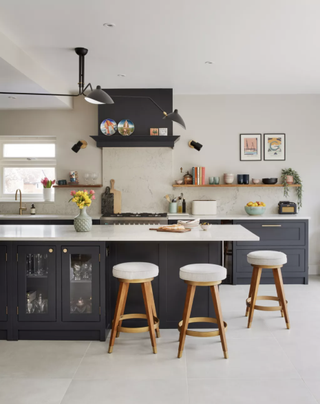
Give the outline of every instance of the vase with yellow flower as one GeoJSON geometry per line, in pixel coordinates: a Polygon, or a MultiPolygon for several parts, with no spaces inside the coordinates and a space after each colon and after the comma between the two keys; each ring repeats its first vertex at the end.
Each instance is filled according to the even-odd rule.
{"type": "Polygon", "coordinates": [[[87,207],[91,206],[92,200],[96,199],[95,198],[95,192],[92,190],[89,191],[86,190],[82,191],[71,191],[71,195],[72,197],[69,201],[76,203],[80,210],[79,215],[74,218],[74,227],[77,232],[89,232],[92,228],[92,218],[88,215],[86,211],[87,207]]]}

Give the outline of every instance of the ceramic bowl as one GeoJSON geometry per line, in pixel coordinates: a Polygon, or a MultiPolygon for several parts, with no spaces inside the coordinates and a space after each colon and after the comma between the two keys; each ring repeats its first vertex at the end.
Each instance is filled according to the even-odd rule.
{"type": "Polygon", "coordinates": [[[183,225],[185,228],[192,228],[190,229],[198,227],[200,223],[200,219],[194,219],[196,220],[189,221],[185,221],[179,220],[178,223],[179,224],[183,225]]]}
{"type": "Polygon", "coordinates": [[[278,181],[278,179],[276,178],[263,178],[262,181],[264,184],[276,184],[278,181]]]}
{"type": "Polygon", "coordinates": [[[248,215],[262,215],[266,211],[266,207],[262,206],[253,207],[251,206],[244,206],[245,210],[248,215]]]}
{"type": "Polygon", "coordinates": [[[260,179],[252,179],[252,183],[255,184],[259,184],[260,183],[260,179]]]}
{"type": "Polygon", "coordinates": [[[200,224],[200,226],[202,229],[202,230],[206,231],[210,229],[211,225],[212,224],[200,224]]]}
{"type": "Polygon", "coordinates": [[[183,184],[183,180],[175,180],[175,183],[178,185],[182,185],[183,184]]]}

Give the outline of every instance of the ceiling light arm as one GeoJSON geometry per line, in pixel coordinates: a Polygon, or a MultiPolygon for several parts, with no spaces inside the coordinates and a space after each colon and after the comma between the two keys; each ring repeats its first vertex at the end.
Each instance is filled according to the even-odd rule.
{"type": "Polygon", "coordinates": [[[151,97],[143,96],[128,96],[116,95],[112,95],[108,94],[113,98],[125,98],[142,99],[148,99],[160,110],[161,110],[164,115],[167,116],[167,113],[154,101],[151,97]]]}
{"type": "MultiPolygon", "coordinates": [[[[85,92],[89,87],[91,91],[93,91],[93,87],[92,87],[91,83],[88,83],[86,87],[85,88],[80,91],[82,91],[81,94],[85,96],[86,96],[85,92]]],[[[80,89],[80,84],[79,86],[79,91],[80,89]]]]}

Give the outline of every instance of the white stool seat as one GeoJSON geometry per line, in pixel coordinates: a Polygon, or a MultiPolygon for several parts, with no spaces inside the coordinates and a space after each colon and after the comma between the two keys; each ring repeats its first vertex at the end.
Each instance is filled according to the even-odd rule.
{"type": "Polygon", "coordinates": [[[247,259],[248,263],[252,264],[252,265],[264,267],[265,266],[280,266],[287,263],[287,257],[285,253],[276,251],[270,251],[266,250],[268,251],[257,251],[251,252],[247,255],[247,259]]]}
{"type": "Polygon", "coordinates": [[[221,281],[225,279],[227,273],[226,268],[218,265],[210,264],[191,264],[180,268],[180,275],[179,273],[180,278],[187,281],[200,282],[212,282],[221,281]]]}
{"type": "Polygon", "coordinates": [[[154,264],[145,262],[128,262],[124,263],[118,264],[113,267],[113,275],[115,278],[131,280],[135,280],[152,278],[158,276],[159,272],[158,266],[154,264]]]}

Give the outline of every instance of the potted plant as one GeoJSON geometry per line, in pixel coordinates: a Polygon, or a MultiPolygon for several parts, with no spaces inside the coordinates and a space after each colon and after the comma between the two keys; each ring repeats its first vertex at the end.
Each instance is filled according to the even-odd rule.
{"type": "Polygon", "coordinates": [[[52,186],[55,184],[55,180],[49,180],[46,176],[45,178],[41,180],[41,182],[43,186],[43,195],[44,201],[52,201],[53,199],[53,190],[52,186]]]}
{"type": "Polygon", "coordinates": [[[79,215],[74,218],[74,227],[77,232],[86,232],[91,230],[92,226],[92,218],[86,213],[86,208],[90,206],[93,199],[95,199],[95,191],[93,190],[89,191],[85,190],[83,191],[71,191],[71,195],[72,197],[69,201],[76,203],[80,210],[79,215]]]}
{"type": "Polygon", "coordinates": [[[282,169],[281,176],[281,183],[284,187],[284,196],[288,198],[289,192],[289,186],[292,184],[296,184],[300,185],[296,189],[298,201],[298,208],[299,210],[302,206],[302,181],[298,173],[294,170],[290,168],[286,169],[282,169]]]}

